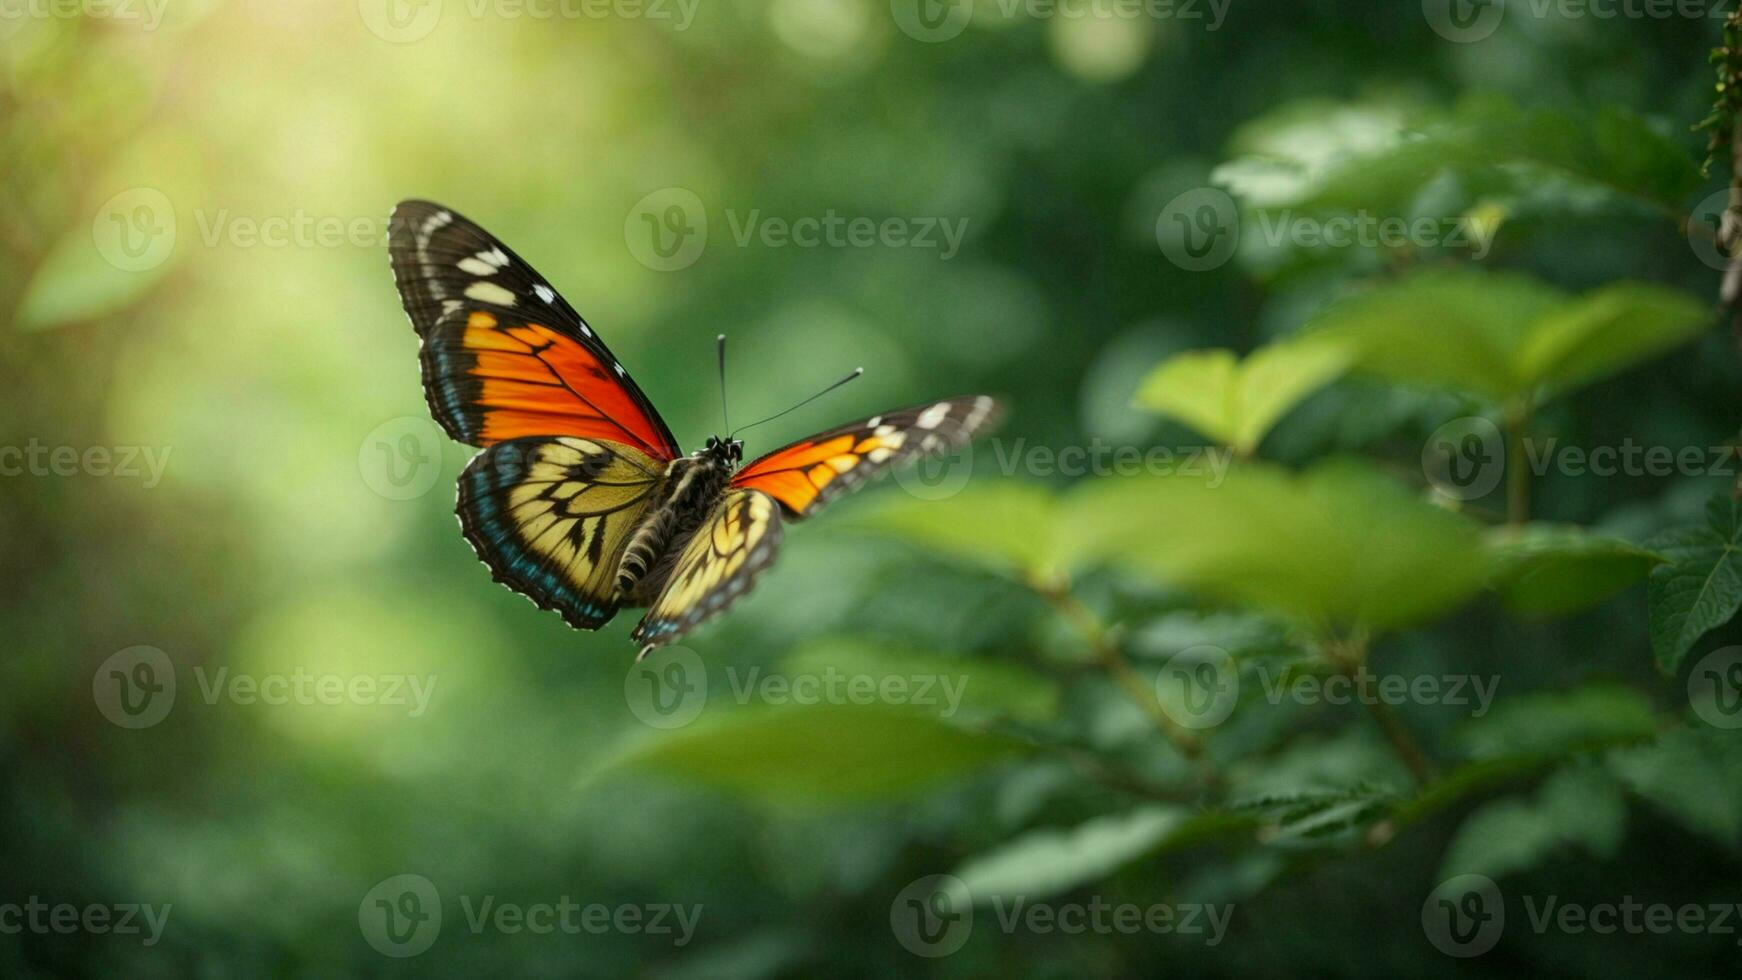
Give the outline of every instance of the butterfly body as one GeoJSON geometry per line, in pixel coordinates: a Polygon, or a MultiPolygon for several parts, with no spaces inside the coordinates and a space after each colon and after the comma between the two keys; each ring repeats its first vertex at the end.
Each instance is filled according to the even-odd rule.
{"type": "Polygon", "coordinates": [[[686,456],[650,401],[587,323],[534,269],[500,241],[451,210],[424,200],[399,204],[389,224],[389,253],[403,305],[420,338],[424,388],[434,418],[453,438],[482,448],[459,477],[457,511],[464,535],[496,580],[581,629],[600,629],[623,607],[648,607],[630,637],[646,652],[677,638],[731,606],[772,562],[783,535],[783,522],[806,519],[835,497],[914,459],[955,449],[998,420],[1000,408],[989,396],[951,398],[884,413],[816,434],[743,464],[743,443],[727,435],[686,456]]]}
{"type": "Polygon", "coordinates": [[[626,605],[647,606],[663,587],[678,554],[726,493],[742,453],[742,443],[710,437],[706,448],[671,462],[654,494],[657,501],[632,536],[618,565],[617,592],[626,605]]]}

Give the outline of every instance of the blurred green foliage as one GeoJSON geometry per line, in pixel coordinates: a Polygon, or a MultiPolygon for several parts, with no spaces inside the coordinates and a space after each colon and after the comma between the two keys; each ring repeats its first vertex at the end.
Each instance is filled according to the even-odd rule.
{"type": "Polygon", "coordinates": [[[1735,455],[1742,359],[1714,307],[1724,258],[1708,204],[1730,176],[1697,168],[1718,18],[1613,19],[1515,10],[1481,40],[1449,41],[1419,4],[1232,6],[1219,18],[1063,16],[981,1],[934,22],[904,2],[774,0],[540,17],[515,4],[204,2],[0,19],[0,296],[5,416],[0,621],[12,654],[0,660],[0,928],[9,903],[168,905],[160,942],[97,929],[0,931],[7,975],[1021,975],[1712,975],[1735,964],[1733,935],[1532,929],[1526,902],[1733,904],[1742,838],[1738,686],[1735,455]],[[1013,409],[1003,431],[954,467],[869,492],[788,533],[780,563],[728,617],[636,667],[625,621],[582,635],[493,585],[453,529],[451,483],[471,450],[429,436],[415,356],[381,248],[389,208],[412,195],[449,203],[505,238],[590,318],[690,446],[717,426],[712,336],[733,336],[732,405],[753,415],[789,404],[854,363],[867,380],[756,433],[752,453],[831,422],[961,391],[1001,393],[1013,409]],[[543,935],[473,915],[483,901],[701,907],[693,937],[626,928],[543,935]],[[961,248],[773,246],[752,224],[829,216],[962,224],[961,248]],[[1509,912],[1504,935],[1470,961],[1443,954],[1428,923],[1444,881],[1472,873],[1496,880],[1509,912]],[[1039,928],[1009,904],[1061,909],[1232,907],[1225,932],[1039,928]],[[637,258],[638,208],[674,186],[703,202],[707,246],[671,272],[637,258]],[[370,926],[376,894],[406,874],[441,897],[440,934],[417,956],[370,926]],[[102,692],[127,683],[137,648],[160,650],[176,688],[168,715],[141,725],[102,692]],[[915,907],[973,927],[957,951],[924,957],[897,921],[915,907]],[[1630,445],[1696,462],[1595,466],[1630,445]],[[158,482],[117,464],[129,448],[165,462],[158,482]],[[303,677],[343,691],[262,699],[303,677]],[[1483,487],[1444,479],[1466,463],[1498,477],[1483,487]],[[1200,245],[1225,242],[1227,262],[1193,271],[1200,245]],[[1338,240],[1337,226],[1428,230],[1338,240]]]}

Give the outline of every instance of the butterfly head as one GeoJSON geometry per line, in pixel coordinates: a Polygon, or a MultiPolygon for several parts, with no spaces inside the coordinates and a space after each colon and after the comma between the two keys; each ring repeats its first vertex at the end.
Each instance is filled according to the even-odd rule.
{"type": "Polygon", "coordinates": [[[713,459],[726,465],[735,466],[743,459],[743,440],[710,436],[702,450],[698,451],[697,455],[713,459]]]}

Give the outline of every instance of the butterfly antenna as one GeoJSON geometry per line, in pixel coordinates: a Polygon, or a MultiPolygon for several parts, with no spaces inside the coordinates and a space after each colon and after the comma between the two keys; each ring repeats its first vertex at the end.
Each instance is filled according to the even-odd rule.
{"type": "Polygon", "coordinates": [[[719,381],[724,428],[729,434],[731,430],[727,408],[725,355],[726,343],[726,335],[722,333],[717,336],[719,381]]]}
{"type": "Polygon", "coordinates": [[[740,432],[779,418],[804,406],[830,392],[861,376],[864,371],[863,366],[855,369],[846,376],[793,406],[785,410],[729,433],[728,440],[740,432]]]}

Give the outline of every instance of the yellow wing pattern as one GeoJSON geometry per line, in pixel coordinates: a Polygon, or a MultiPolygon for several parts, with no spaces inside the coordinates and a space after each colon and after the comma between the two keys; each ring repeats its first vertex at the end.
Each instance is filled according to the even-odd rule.
{"type": "Polygon", "coordinates": [[[540,608],[555,609],[575,628],[596,629],[612,619],[619,605],[615,584],[618,559],[650,504],[662,467],[641,451],[619,443],[575,437],[531,437],[502,441],[476,455],[460,477],[457,512],[465,535],[496,580],[531,599],[540,608]]]}
{"type": "Polygon", "coordinates": [[[671,642],[726,609],[750,588],[758,574],[772,562],[783,533],[779,507],[770,496],[756,490],[734,489],[727,492],[681,550],[664,587],[630,637],[643,645],[642,654],[671,642]]]}

